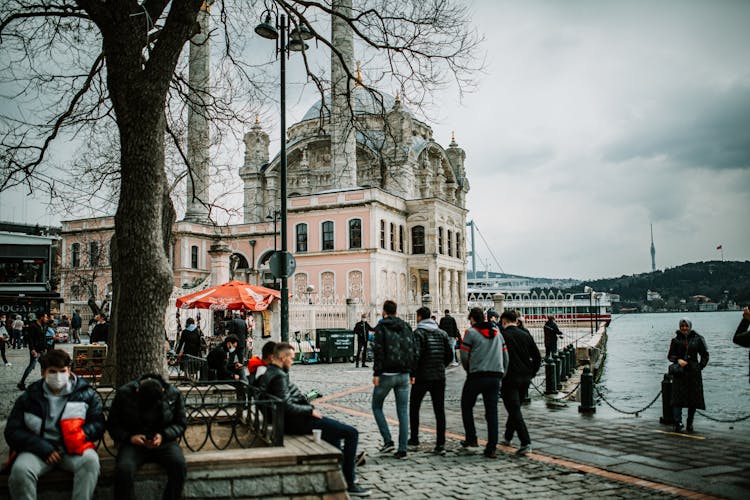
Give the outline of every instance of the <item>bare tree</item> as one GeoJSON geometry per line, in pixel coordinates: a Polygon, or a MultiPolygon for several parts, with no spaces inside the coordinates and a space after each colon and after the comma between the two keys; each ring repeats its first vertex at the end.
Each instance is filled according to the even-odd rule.
{"type": "MultiPolygon", "coordinates": [[[[213,3],[214,18],[220,20],[215,35],[222,43],[222,86],[209,92],[190,88],[185,76],[184,47],[198,31],[197,17],[204,0],[5,0],[0,7],[0,91],[14,102],[0,111],[0,191],[17,185],[60,192],[61,181],[53,173],[65,165],[56,158],[69,155],[66,145],[83,137],[86,148],[77,165],[85,165],[85,153],[98,157],[108,136],[110,157],[91,179],[116,199],[115,230],[111,251],[114,293],[112,318],[113,356],[117,368],[116,383],[122,383],[141,374],[163,370],[164,313],[174,280],[167,256],[175,210],[170,195],[179,178],[193,173],[182,148],[184,127],[180,126],[186,103],[197,98],[215,130],[239,137],[265,97],[275,95],[267,65],[248,61],[245,50],[262,11],[270,8],[289,16],[293,27],[303,25],[313,32],[316,42],[340,57],[350,92],[355,85],[355,72],[323,32],[332,15],[351,26],[357,43],[379,64],[380,77],[400,89],[404,101],[420,105],[430,93],[453,79],[464,89],[477,63],[478,36],[468,28],[468,10],[458,2],[447,0],[374,0],[344,16],[326,1],[284,0],[224,0],[213,3]],[[164,158],[168,143],[184,163],[185,169],[168,169],[164,158]]],[[[303,55],[309,80],[323,93],[331,84],[314,71],[307,51],[303,55]]]]}

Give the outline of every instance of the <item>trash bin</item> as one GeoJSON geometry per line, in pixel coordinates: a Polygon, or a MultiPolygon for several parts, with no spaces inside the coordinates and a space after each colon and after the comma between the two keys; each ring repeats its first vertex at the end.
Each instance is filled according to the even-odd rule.
{"type": "Polygon", "coordinates": [[[352,330],[341,328],[327,328],[325,329],[316,329],[316,344],[320,351],[319,356],[322,362],[332,362],[337,361],[352,362],[354,355],[354,334],[352,330]]]}

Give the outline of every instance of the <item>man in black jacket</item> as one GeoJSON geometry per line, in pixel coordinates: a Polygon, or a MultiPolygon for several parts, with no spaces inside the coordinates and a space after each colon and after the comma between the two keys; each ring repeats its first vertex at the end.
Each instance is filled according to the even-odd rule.
{"type": "Polygon", "coordinates": [[[39,358],[46,351],[46,342],[45,333],[48,317],[44,312],[38,317],[33,313],[29,313],[29,319],[30,323],[28,328],[27,339],[30,357],[29,363],[24,372],[20,381],[17,385],[19,390],[26,390],[25,381],[35,367],[39,358]]]}
{"type": "Polygon", "coordinates": [[[294,361],[294,351],[289,343],[277,343],[266,371],[259,380],[258,387],[262,392],[275,396],[284,402],[284,431],[288,434],[311,434],[314,429],[320,429],[322,433],[322,439],[338,448],[342,440],[344,441],[343,452],[344,458],[342,466],[344,476],[347,482],[347,493],[351,496],[369,496],[370,492],[355,483],[356,452],[358,443],[358,432],[356,428],[324,416],[315,407],[310,404],[295,384],[290,382],[288,373],[294,361]]]}
{"type": "Polygon", "coordinates": [[[531,452],[531,441],[521,410],[521,401],[528,390],[529,384],[541,365],[541,356],[537,346],[531,335],[516,324],[517,318],[513,312],[506,311],[501,314],[500,320],[503,326],[502,334],[508,350],[509,361],[507,373],[501,387],[501,396],[508,415],[505,428],[504,439],[501,444],[508,446],[517,431],[520,442],[520,446],[516,453],[520,455],[525,455],[531,452]]]}
{"type": "Polygon", "coordinates": [[[555,321],[554,316],[548,316],[545,324],[543,328],[544,334],[545,355],[545,359],[553,355],[558,351],[557,342],[558,337],[563,339],[563,335],[555,321]]]}
{"type": "MultiPolygon", "coordinates": [[[[734,343],[743,347],[750,347],[750,332],[747,327],[750,327],[750,308],[746,306],[743,310],[743,314],[742,319],[734,335],[733,340],[734,343]]],[[[750,357],[750,351],[749,354],[749,359],[750,357]]]]}
{"type": "Polygon", "coordinates": [[[115,499],[130,500],[134,498],[133,480],[136,472],[144,463],[150,462],[160,464],[167,472],[167,482],[163,498],[176,500],[181,498],[187,471],[184,455],[177,441],[185,431],[187,422],[183,398],[178,389],[167,383],[158,374],[148,374],[119,388],[114,398],[107,423],[107,431],[118,446],[114,483],[115,499]]]}
{"type": "Polygon", "coordinates": [[[92,344],[97,343],[108,343],[109,328],[109,324],[105,315],[101,313],[96,315],[96,324],[93,329],[90,337],[90,341],[92,344]]]}
{"type": "Polygon", "coordinates": [[[241,379],[246,380],[243,363],[238,352],[239,339],[233,335],[228,335],[223,344],[217,346],[207,355],[207,364],[210,380],[237,380],[241,379]]]}
{"type": "Polygon", "coordinates": [[[375,329],[367,322],[367,314],[362,314],[361,319],[355,326],[353,331],[354,331],[357,341],[357,350],[355,360],[355,367],[359,367],[360,359],[361,358],[362,367],[366,369],[367,353],[367,346],[369,333],[375,329]]]}
{"type": "Polygon", "coordinates": [[[35,382],[17,399],[7,422],[5,437],[10,449],[17,454],[12,466],[8,483],[11,498],[37,498],[37,479],[56,467],[74,473],[72,499],[92,499],[98,478],[100,466],[95,444],[104,432],[104,420],[101,403],[98,395],[86,380],[74,377],[70,372],[71,358],[64,350],[51,350],[41,357],[43,380],[35,382]]]}
{"type": "Polygon", "coordinates": [[[457,352],[460,348],[461,336],[455,319],[450,314],[450,312],[447,308],[444,312],[444,317],[440,319],[439,328],[447,333],[448,336],[452,343],[453,355],[453,366],[458,366],[458,361],[457,352]]]}
{"type": "Polygon", "coordinates": [[[419,446],[419,415],[421,403],[426,393],[430,393],[437,426],[436,446],[434,450],[436,454],[445,455],[445,442],[446,420],[444,402],[446,381],[445,369],[454,358],[447,333],[441,329],[431,317],[431,310],[426,307],[422,307],[417,310],[416,315],[418,324],[414,334],[418,346],[419,356],[414,383],[411,388],[409,411],[411,436],[408,442],[409,446],[419,446]]]}
{"type": "Polygon", "coordinates": [[[235,311],[233,318],[229,323],[228,333],[238,338],[237,354],[240,363],[244,363],[248,332],[248,328],[245,319],[243,319],[239,311],[235,311]]]}
{"type": "Polygon", "coordinates": [[[396,405],[399,424],[399,442],[395,458],[406,458],[408,435],[408,403],[410,383],[414,382],[415,369],[418,361],[418,353],[412,330],[408,324],[397,316],[397,306],[395,302],[388,300],[383,304],[383,318],[375,328],[373,355],[373,385],[372,410],[384,443],[380,450],[381,454],[394,451],[394,445],[383,410],[383,403],[390,391],[394,391],[396,398],[396,405]]]}

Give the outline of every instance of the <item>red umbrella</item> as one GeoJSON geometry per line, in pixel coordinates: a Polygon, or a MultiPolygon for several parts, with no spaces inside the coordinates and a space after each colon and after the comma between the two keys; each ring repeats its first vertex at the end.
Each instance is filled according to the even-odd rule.
{"type": "Polygon", "coordinates": [[[241,281],[231,281],[224,284],[212,287],[178,298],[176,302],[176,307],[184,309],[191,309],[195,308],[215,310],[239,310],[262,311],[267,309],[273,300],[280,297],[280,291],[260,286],[255,286],[241,281]]]}

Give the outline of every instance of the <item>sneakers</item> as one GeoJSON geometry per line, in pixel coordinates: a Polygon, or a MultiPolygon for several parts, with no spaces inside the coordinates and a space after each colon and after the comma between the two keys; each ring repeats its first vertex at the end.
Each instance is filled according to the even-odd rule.
{"type": "Polygon", "coordinates": [[[516,455],[521,456],[525,456],[531,453],[532,449],[531,444],[525,444],[527,445],[523,445],[516,451],[516,455]]]}
{"type": "Polygon", "coordinates": [[[682,432],[684,428],[682,424],[680,423],[676,423],[675,425],[674,423],[673,431],[677,433],[678,433],[682,432]]]}
{"type": "Polygon", "coordinates": [[[488,449],[485,449],[483,454],[485,458],[496,459],[497,457],[496,450],[487,448],[488,449]]]}
{"type": "Polygon", "coordinates": [[[420,444],[418,439],[409,439],[407,443],[409,447],[416,447],[420,444]]]}
{"type": "Polygon", "coordinates": [[[356,465],[358,466],[362,466],[366,464],[366,451],[364,450],[357,455],[356,461],[356,465]]]}
{"type": "Polygon", "coordinates": [[[5,364],[6,367],[11,367],[12,365],[11,363],[7,362],[5,364]]]}
{"type": "Polygon", "coordinates": [[[364,364],[363,363],[362,368],[368,368],[368,365],[364,364]]]}
{"type": "Polygon", "coordinates": [[[475,448],[479,446],[477,441],[475,440],[471,441],[467,440],[462,440],[461,442],[460,440],[460,445],[464,448],[475,448]]]}
{"type": "Polygon", "coordinates": [[[505,439],[501,439],[503,440],[500,440],[499,444],[503,446],[507,446],[507,447],[511,446],[511,441],[505,439]]]}
{"type": "Polygon", "coordinates": [[[433,450],[433,454],[442,456],[446,456],[446,451],[444,447],[445,446],[436,446],[433,450]]]}
{"type": "Polygon", "coordinates": [[[455,361],[451,363],[451,366],[458,366],[459,364],[459,363],[455,361]]]}
{"type": "Polygon", "coordinates": [[[349,486],[347,490],[348,495],[354,497],[366,497],[371,495],[371,491],[364,488],[356,484],[352,484],[354,485],[349,486]]]}
{"type": "Polygon", "coordinates": [[[693,433],[694,431],[694,429],[692,423],[688,423],[685,429],[687,433],[693,433]]]}
{"type": "Polygon", "coordinates": [[[386,443],[377,450],[381,453],[388,453],[393,452],[395,448],[394,445],[393,441],[386,443]]]}
{"type": "Polygon", "coordinates": [[[392,456],[397,459],[406,459],[407,457],[407,452],[403,451],[398,451],[392,456]]]}

